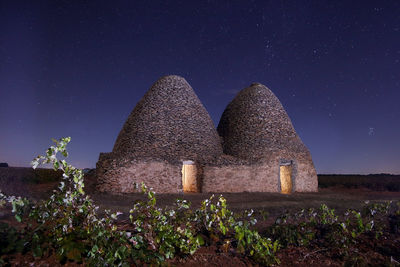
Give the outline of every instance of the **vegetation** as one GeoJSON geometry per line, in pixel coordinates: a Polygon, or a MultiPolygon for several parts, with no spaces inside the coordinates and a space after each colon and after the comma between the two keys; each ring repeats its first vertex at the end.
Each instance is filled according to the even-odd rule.
{"type": "MultiPolygon", "coordinates": [[[[252,210],[237,215],[228,208],[225,198],[213,196],[203,201],[199,209],[193,209],[186,200],[178,199],[172,208],[158,208],[156,194],[144,185],[138,185],[147,198],[134,204],[129,214],[129,221],[122,225],[118,219],[121,213],[106,211],[100,213],[99,208],[85,192],[82,171],[57,158],[58,153],[68,157],[66,147],[71,138],[62,138],[47,150],[45,156],[39,156],[32,161],[33,169],[43,164],[51,164],[54,170],[61,170],[63,179],[59,186],[47,200],[32,202],[24,198],[0,194],[0,206],[9,203],[17,221],[25,227],[14,228],[4,223],[0,223],[0,266],[6,255],[17,253],[31,253],[34,257],[43,258],[56,254],[61,264],[70,261],[91,266],[124,266],[148,264],[161,265],[167,260],[194,254],[200,247],[215,245],[222,252],[243,255],[263,265],[279,264],[278,251],[290,247],[320,248],[319,250],[335,249],[338,255],[352,264],[360,260],[353,257],[352,248],[363,241],[366,237],[377,239],[387,232],[398,234],[400,227],[400,203],[367,203],[363,211],[349,210],[343,215],[337,215],[334,210],[322,204],[318,210],[303,210],[294,214],[285,214],[279,217],[273,225],[269,226],[261,234],[253,229],[257,221],[252,210]]],[[[266,219],[267,213],[261,216],[266,219]]]]}
{"type": "Polygon", "coordinates": [[[361,212],[354,210],[349,210],[339,217],[334,210],[329,208],[323,204],[319,210],[311,209],[307,211],[303,210],[294,214],[285,214],[276,219],[275,224],[267,228],[265,234],[279,241],[282,247],[295,246],[299,247],[318,248],[319,251],[335,250],[335,257],[343,259],[352,266],[354,262],[354,250],[367,239],[371,239],[376,241],[388,232],[395,234],[399,234],[400,218],[400,203],[384,202],[386,203],[373,204],[367,203],[361,212]]]}
{"type": "Polygon", "coordinates": [[[215,240],[227,243],[236,237],[235,248],[242,253],[246,253],[261,263],[270,264],[277,262],[274,254],[279,247],[278,243],[262,237],[255,231],[248,228],[252,223],[236,219],[233,212],[227,209],[226,201],[221,195],[216,202],[213,197],[204,201],[201,208],[193,212],[189,209],[190,204],[183,200],[176,200],[176,209],[165,209],[157,208],[155,193],[142,184],[142,192],[148,196],[147,201],[138,201],[130,212],[130,224],[125,230],[119,229],[117,225],[117,217],[122,213],[106,211],[103,217],[99,215],[98,208],[84,191],[83,172],[56,157],[59,152],[65,157],[69,156],[66,147],[71,138],[62,138],[47,150],[45,156],[39,156],[32,161],[33,169],[42,164],[52,164],[54,170],[60,169],[63,173],[63,179],[58,188],[48,200],[32,203],[28,199],[19,197],[0,195],[1,204],[10,203],[17,222],[23,222],[27,225],[22,231],[10,230],[8,226],[3,225],[1,233],[5,238],[5,250],[1,253],[21,252],[25,253],[30,252],[36,257],[42,257],[54,253],[59,257],[60,262],[73,261],[94,266],[127,266],[131,263],[151,263],[160,264],[166,259],[194,253],[201,246],[215,240]]]}

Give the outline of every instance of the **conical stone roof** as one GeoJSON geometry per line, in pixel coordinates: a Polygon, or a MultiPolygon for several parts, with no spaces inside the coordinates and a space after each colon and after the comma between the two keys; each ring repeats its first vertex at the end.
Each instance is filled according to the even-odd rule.
{"type": "Polygon", "coordinates": [[[131,113],[120,132],[113,149],[113,154],[118,156],[138,158],[143,157],[157,158],[175,162],[188,159],[203,162],[211,161],[222,154],[222,148],[219,136],[211,119],[208,113],[191,87],[184,78],[172,75],[163,77],[158,80],[142,98],[131,113]]]}
{"type": "Polygon", "coordinates": [[[263,158],[273,151],[284,150],[292,152],[303,152],[308,153],[308,149],[304,145],[295,131],[291,121],[279,100],[266,86],[254,82],[251,86],[239,92],[233,100],[228,105],[222,115],[217,129],[219,134],[223,139],[223,147],[224,153],[240,158],[255,161],[263,158]]]}

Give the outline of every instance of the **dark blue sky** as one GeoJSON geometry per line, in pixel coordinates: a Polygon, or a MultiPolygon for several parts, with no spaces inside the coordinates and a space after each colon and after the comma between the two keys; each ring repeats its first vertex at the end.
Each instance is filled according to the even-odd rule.
{"type": "Polygon", "coordinates": [[[110,152],[117,136],[128,115],[143,95],[159,77],[168,74],[179,74],[187,79],[209,112],[216,126],[225,107],[238,91],[256,81],[267,85],[281,101],[303,141],[310,150],[318,173],[400,173],[400,1],[103,1],[10,1],[0,1],[0,162],[7,162],[13,166],[28,166],[31,159],[50,145],[52,139],[71,135],[70,162],[80,167],[94,167],[100,152],[110,152]]]}

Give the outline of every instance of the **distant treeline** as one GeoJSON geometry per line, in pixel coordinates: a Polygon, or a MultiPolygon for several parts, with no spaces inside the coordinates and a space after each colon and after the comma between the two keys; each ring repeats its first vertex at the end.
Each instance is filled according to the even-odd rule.
{"type": "Polygon", "coordinates": [[[382,173],[380,174],[358,175],[356,174],[322,174],[318,175],[319,188],[335,187],[339,186],[347,188],[366,188],[377,191],[400,191],[400,175],[395,175],[382,173]]]}

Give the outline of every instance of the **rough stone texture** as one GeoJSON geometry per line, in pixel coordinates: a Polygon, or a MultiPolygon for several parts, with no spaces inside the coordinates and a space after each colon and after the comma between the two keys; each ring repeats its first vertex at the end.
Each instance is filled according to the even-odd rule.
{"type": "Polygon", "coordinates": [[[212,120],[204,107],[191,87],[184,78],[177,76],[166,76],[159,79],[143,97],[133,110],[123,127],[118,137],[113,149],[113,153],[118,157],[149,157],[166,160],[175,163],[188,159],[200,162],[207,162],[215,160],[215,158],[222,154],[222,149],[219,137],[212,120]]]}
{"type": "Polygon", "coordinates": [[[143,181],[148,187],[152,188],[155,192],[162,193],[181,192],[182,190],[181,165],[175,165],[164,160],[155,160],[150,158],[130,159],[118,159],[111,153],[101,153],[96,168],[96,173],[98,177],[98,183],[97,187],[100,192],[122,193],[138,192],[134,186],[134,182],[140,185],[143,181]]]}
{"type": "Polygon", "coordinates": [[[263,85],[258,83],[254,83],[249,87],[241,91],[231,102],[226,108],[222,115],[217,129],[219,134],[223,139],[223,145],[224,153],[237,157],[254,161],[261,160],[272,150],[279,150],[286,149],[290,151],[305,152],[309,152],[296,133],[290,120],[282,105],[278,99],[268,88],[263,85]]]}
{"type": "Polygon", "coordinates": [[[241,183],[247,188],[251,182],[251,191],[255,190],[267,192],[271,190],[274,191],[280,191],[279,184],[279,166],[281,160],[286,160],[293,161],[293,190],[303,192],[314,191],[318,191],[318,185],[316,172],[309,152],[295,131],[290,119],[277,97],[265,86],[258,83],[254,83],[249,87],[241,91],[228,105],[223,113],[217,130],[223,140],[223,149],[225,154],[248,161],[253,168],[252,171],[253,178],[249,178],[245,181],[239,178],[233,178],[231,183],[241,183]],[[277,184],[271,183],[273,176],[277,184]]]}
{"type": "Polygon", "coordinates": [[[278,181],[276,176],[268,175],[272,169],[268,169],[268,166],[258,165],[253,165],[231,166],[228,165],[224,166],[204,166],[204,175],[202,191],[205,192],[278,192],[278,181]]]}
{"type": "Polygon", "coordinates": [[[177,192],[182,190],[181,166],[182,160],[193,160],[200,164],[215,161],[222,153],[220,138],[208,113],[191,87],[184,78],[177,76],[166,76],[159,79],[142,98],[135,107],[122,128],[116,141],[112,153],[102,153],[97,163],[96,174],[98,178],[98,186],[99,191],[122,192],[133,192],[133,182],[144,182],[158,192],[177,192]]]}
{"type": "Polygon", "coordinates": [[[241,91],[227,107],[223,114],[218,127],[219,137],[210,117],[191,87],[183,78],[176,76],[166,76],[158,80],[139,102],[130,115],[122,129],[111,153],[101,153],[97,165],[98,189],[103,192],[124,193],[135,192],[134,183],[144,182],[158,193],[173,193],[182,192],[182,160],[193,160],[196,164],[200,192],[280,192],[279,166],[282,161],[292,161],[293,191],[302,192],[317,191],[318,185],[316,172],[309,152],[296,133],[288,116],[278,99],[269,89],[260,84],[255,84],[241,91]]]}
{"type": "Polygon", "coordinates": [[[271,153],[265,159],[254,164],[246,164],[210,165],[204,166],[204,175],[202,187],[202,192],[280,192],[280,172],[279,168],[281,160],[292,160],[293,192],[317,192],[318,184],[316,172],[311,160],[309,153],[296,153],[284,151],[276,151],[271,153]]]}

